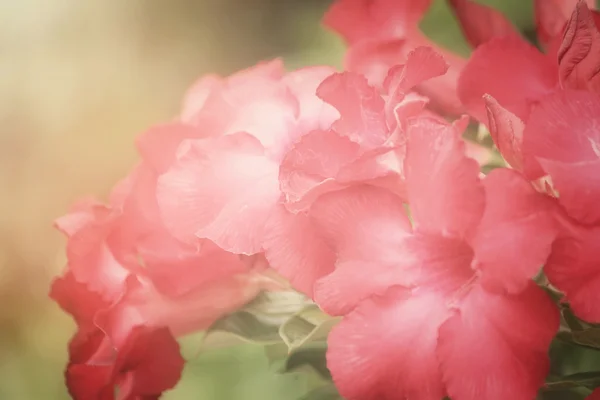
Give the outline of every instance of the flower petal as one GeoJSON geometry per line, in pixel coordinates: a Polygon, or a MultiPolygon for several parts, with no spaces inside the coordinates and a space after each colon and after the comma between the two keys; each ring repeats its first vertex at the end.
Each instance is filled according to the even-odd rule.
{"type": "Polygon", "coordinates": [[[315,287],[315,301],[327,312],[334,315],[343,315],[369,296],[384,294],[387,289],[396,285],[408,287],[419,285],[438,292],[447,293],[457,289],[472,276],[473,272],[470,268],[473,253],[467,245],[459,241],[433,236],[413,236],[401,200],[389,191],[369,186],[357,186],[322,196],[313,206],[310,214],[325,234],[324,238],[336,249],[338,256],[335,271],[318,281],[315,287]]]}
{"type": "Polygon", "coordinates": [[[502,106],[522,120],[526,120],[529,113],[529,102],[537,99],[551,91],[557,85],[557,66],[543,54],[523,39],[512,37],[502,37],[493,39],[477,48],[472,55],[462,72],[458,81],[458,95],[470,114],[480,121],[485,122],[486,114],[484,105],[483,95],[488,94],[495,98],[502,106]]]}
{"type": "Polygon", "coordinates": [[[279,205],[274,211],[266,224],[266,235],[264,245],[266,257],[272,267],[289,280],[294,288],[306,294],[312,298],[314,282],[332,271],[335,263],[335,254],[329,245],[323,241],[320,232],[305,213],[291,214],[283,205],[279,205]]]}
{"type": "Polygon", "coordinates": [[[523,169],[523,155],[522,151],[523,133],[525,126],[522,120],[512,113],[504,108],[492,97],[492,96],[485,94],[484,98],[487,116],[489,132],[496,146],[509,165],[513,168],[520,171],[523,169]]]}
{"type": "Polygon", "coordinates": [[[482,185],[479,179],[479,166],[476,161],[465,156],[465,144],[452,126],[423,118],[410,127],[405,165],[406,181],[411,212],[416,230],[444,235],[454,235],[464,239],[473,230],[483,214],[485,198],[482,185]]]}
{"type": "Polygon", "coordinates": [[[261,251],[264,232],[264,224],[280,196],[278,185],[278,165],[264,156],[262,146],[251,136],[241,133],[211,140],[190,141],[188,151],[182,155],[169,171],[158,178],[157,195],[159,205],[164,223],[174,236],[188,243],[195,241],[194,237],[207,238],[226,250],[238,254],[253,254],[261,251]]]}
{"type": "MultiPolygon", "coordinates": [[[[534,0],[534,13],[538,37],[543,44],[548,45],[552,39],[560,35],[566,23],[569,19],[579,0],[534,0]]],[[[595,0],[584,0],[590,9],[594,8],[595,0]]]]}
{"type": "Polygon", "coordinates": [[[354,43],[369,38],[376,38],[381,39],[397,37],[401,38],[418,29],[418,24],[430,6],[431,0],[337,0],[330,8],[324,18],[324,24],[338,33],[349,43],[354,43]]]}
{"type": "Polygon", "coordinates": [[[537,391],[542,385],[549,370],[550,362],[547,354],[550,343],[559,328],[559,315],[557,309],[545,292],[531,282],[522,293],[515,295],[499,295],[488,292],[480,286],[475,286],[461,303],[456,313],[441,326],[439,333],[438,352],[443,378],[450,397],[456,400],[484,399],[489,400],[530,400],[536,397],[537,391]]]}
{"type": "Polygon", "coordinates": [[[317,90],[317,95],[326,102],[334,106],[339,112],[342,117],[333,124],[332,128],[366,149],[374,148],[383,144],[390,134],[385,121],[385,104],[384,100],[375,88],[370,86],[364,76],[348,72],[331,75],[321,83],[317,90]]]}
{"type": "Polygon", "coordinates": [[[340,394],[346,399],[377,400],[392,400],[403,399],[440,400],[445,394],[435,354],[439,326],[448,316],[444,301],[435,295],[424,293],[412,295],[402,290],[391,290],[384,297],[364,302],[331,331],[328,341],[327,363],[340,394]]]}
{"type": "Polygon", "coordinates": [[[576,89],[588,89],[598,93],[600,92],[600,33],[595,23],[592,13],[584,1],[579,1],[576,6],[566,28],[561,46],[558,52],[559,70],[560,80],[562,87],[576,89]]]}
{"type": "Polygon", "coordinates": [[[512,23],[499,11],[491,7],[469,0],[449,0],[450,6],[460,22],[460,26],[468,42],[475,48],[495,37],[506,36],[514,36],[519,37],[519,34],[512,23]]]}
{"type": "Polygon", "coordinates": [[[536,192],[520,174],[507,169],[495,169],[483,181],[486,192],[486,208],[481,222],[471,243],[474,249],[478,266],[481,272],[481,282],[487,289],[504,290],[510,293],[517,293],[527,286],[549,256],[552,244],[558,232],[553,216],[554,204],[550,199],[536,192]]]}
{"type": "Polygon", "coordinates": [[[597,305],[600,300],[600,251],[598,244],[600,240],[600,228],[584,229],[573,237],[565,237],[558,240],[553,245],[551,255],[544,269],[550,281],[565,294],[565,300],[569,302],[572,309],[579,318],[594,323],[600,323],[600,310],[597,305]]]}
{"type": "Polygon", "coordinates": [[[560,194],[559,200],[566,209],[570,216],[584,223],[595,223],[600,221],[600,211],[594,204],[600,193],[600,184],[597,172],[600,165],[600,98],[593,93],[580,91],[559,91],[547,97],[533,111],[524,133],[524,148],[528,153],[537,157],[544,170],[551,176],[560,194]]]}

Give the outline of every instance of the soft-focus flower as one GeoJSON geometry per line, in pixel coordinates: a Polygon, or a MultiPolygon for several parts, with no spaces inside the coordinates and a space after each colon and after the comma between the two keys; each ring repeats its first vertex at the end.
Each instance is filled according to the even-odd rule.
{"type": "Polygon", "coordinates": [[[382,88],[389,69],[395,65],[404,64],[411,51],[420,46],[433,47],[442,54],[449,65],[448,73],[427,81],[419,82],[417,90],[432,100],[434,104],[451,113],[458,114],[463,110],[460,102],[456,95],[456,81],[465,61],[463,58],[438,47],[421,32],[418,25],[431,4],[431,0],[339,0],[331,6],[324,19],[325,25],[337,32],[345,39],[349,46],[345,59],[345,67],[350,71],[357,72],[366,76],[371,84],[382,88]]]}
{"type": "MultiPolygon", "coordinates": [[[[523,171],[532,179],[543,177],[543,171],[535,160],[524,153],[522,147],[523,133],[531,112],[541,99],[559,88],[584,89],[597,92],[598,78],[595,73],[600,65],[600,51],[595,47],[600,46],[600,34],[594,21],[600,22],[599,14],[589,9],[585,1],[579,1],[564,29],[564,35],[555,50],[549,49],[545,55],[523,39],[513,36],[500,37],[493,39],[477,48],[469,60],[458,81],[458,94],[469,113],[487,126],[499,150],[513,168],[523,171]]],[[[554,14],[540,14],[539,20],[546,18],[553,19],[555,24],[561,14],[554,8],[556,4],[551,1],[543,3],[549,7],[536,6],[539,15],[543,9],[554,14]]]]}
{"type": "MultiPolygon", "coordinates": [[[[169,159],[169,146],[165,145],[160,158],[147,157],[112,193],[110,207],[88,201],[77,205],[71,213],[57,221],[57,226],[68,235],[67,253],[68,273],[54,283],[51,295],[75,319],[79,329],[70,346],[70,361],[66,374],[69,390],[75,399],[101,398],[112,399],[115,385],[119,386],[119,399],[134,399],[144,396],[158,396],[164,390],[171,388],[178,380],[183,364],[175,337],[207,328],[218,319],[248,303],[262,290],[277,290],[283,287],[276,276],[265,270],[263,264],[255,265],[237,255],[226,252],[207,239],[191,244],[182,243],[170,236],[160,218],[155,193],[156,179],[163,163],[169,159]],[[152,345],[152,353],[146,350],[152,345]]],[[[172,127],[152,129],[141,142],[142,155],[153,142],[167,144],[169,140],[162,136],[172,134],[174,140],[181,130],[172,127]]]]}
{"type": "Polygon", "coordinates": [[[597,245],[600,233],[600,213],[598,209],[600,198],[600,95],[587,91],[565,90],[556,92],[544,98],[532,112],[524,132],[523,150],[538,162],[543,172],[549,176],[553,190],[558,194],[558,201],[562,208],[563,235],[554,245],[552,253],[546,265],[545,270],[551,282],[566,295],[565,299],[570,302],[572,309],[579,317],[592,322],[600,322],[600,311],[597,306],[600,296],[600,266],[597,245]]]}
{"type": "Polygon", "coordinates": [[[411,398],[438,400],[446,394],[456,400],[513,398],[527,400],[532,399],[543,382],[549,367],[547,348],[558,328],[558,313],[551,300],[531,280],[547,257],[556,234],[551,201],[538,194],[518,173],[503,169],[494,171],[481,182],[477,162],[464,156],[464,145],[455,127],[428,119],[421,119],[410,126],[404,166],[411,223],[407,217],[401,200],[386,189],[369,186],[357,186],[324,195],[313,205],[312,218],[320,224],[337,255],[336,271],[319,281],[315,289],[315,299],[328,313],[346,316],[329,337],[328,365],[341,394],[350,400],[411,398]]]}

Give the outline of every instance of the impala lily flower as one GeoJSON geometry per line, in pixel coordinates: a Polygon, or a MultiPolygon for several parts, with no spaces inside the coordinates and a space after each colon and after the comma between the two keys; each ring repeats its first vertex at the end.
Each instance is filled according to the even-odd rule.
{"type": "MultiPolygon", "coordinates": [[[[599,52],[594,49],[600,45],[600,34],[594,21],[600,22],[599,14],[589,10],[585,1],[579,1],[565,29],[561,45],[556,47],[556,52],[551,51],[545,55],[523,40],[513,36],[496,38],[477,48],[464,69],[458,82],[458,94],[469,113],[483,123],[487,124],[491,134],[500,151],[512,167],[525,172],[532,179],[537,179],[543,175],[541,168],[534,159],[524,154],[522,148],[523,132],[531,111],[542,98],[560,87],[564,88],[585,89],[597,92],[598,78],[594,74],[600,64],[599,52]]],[[[539,18],[551,18],[547,15],[539,18]]],[[[550,6],[555,3],[547,2],[550,6]]],[[[557,13],[553,18],[558,18],[557,13]]]]}
{"type": "Polygon", "coordinates": [[[552,253],[546,265],[545,270],[551,282],[565,294],[565,300],[569,301],[573,310],[579,317],[592,322],[600,322],[600,312],[597,306],[599,299],[600,279],[597,244],[600,233],[600,215],[597,205],[600,198],[600,163],[598,145],[600,141],[600,95],[587,91],[564,90],[556,92],[540,101],[539,105],[532,111],[524,133],[524,151],[536,160],[544,171],[550,178],[553,190],[558,193],[558,200],[566,216],[560,218],[563,223],[564,232],[560,240],[555,243],[552,253]]]}
{"type": "MultiPolygon", "coordinates": [[[[68,273],[54,283],[51,295],[76,321],[79,329],[70,346],[70,363],[66,371],[67,383],[75,399],[101,398],[112,399],[115,384],[120,387],[119,399],[133,399],[139,396],[157,396],[164,390],[171,388],[178,380],[183,364],[175,337],[207,328],[218,319],[248,303],[262,290],[280,290],[283,285],[261,266],[256,268],[235,254],[228,253],[207,240],[199,240],[192,245],[179,242],[168,234],[159,217],[154,188],[161,163],[170,157],[166,145],[162,155],[142,164],[116,188],[111,197],[112,205],[106,206],[88,201],[76,206],[72,213],[58,220],[57,225],[68,237],[68,273]],[[148,355],[146,346],[162,346],[148,355]]],[[[181,131],[161,128],[150,132],[141,148],[147,150],[151,142],[168,143],[162,135],[172,133],[174,140],[181,131]]]]}
{"type": "Polygon", "coordinates": [[[447,74],[420,83],[417,87],[418,91],[431,99],[436,105],[449,112],[459,114],[463,109],[456,95],[456,81],[465,61],[463,58],[443,49],[439,48],[420,31],[418,25],[431,4],[431,0],[338,0],[331,7],[324,19],[325,25],[338,33],[345,39],[349,46],[345,59],[345,66],[348,70],[365,75],[374,86],[382,87],[389,69],[395,65],[404,64],[409,53],[418,47],[434,47],[450,65],[447,74]]]}
{"type": "Polygon", "coordinates": [[[456,400],[513,398],[527,400],[534,398],[548,371],[547,348],[558,328],[558,314],[549,297],[530,280],[548,255],[557,231],[552,215],[553,203],[533,190],[526,180],[510,170],[496,170],[480,182],[478,164],[464,155],[464,145],[455,128],[432,120],[421,119],[409,128],[405,164],[407,199],[411,209],[411,224],[398,197],[383,188],[357,186],[325,195],[315,202],[311,215],[326,233],[326,238],[337,251],[336,271],[317,282],[315,299],[328,313],[346,316],[329,337],[328,365],[341,394],[347,399],[441,399],[445,394],[456,400]]]}

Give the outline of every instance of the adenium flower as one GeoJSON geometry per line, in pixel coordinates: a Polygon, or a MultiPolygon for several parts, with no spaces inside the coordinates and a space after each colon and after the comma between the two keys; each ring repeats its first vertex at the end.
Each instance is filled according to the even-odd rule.
{"type": "Polygon", "coordinates": [[[434,47],[450,65],[446,74],[427,81],[420,82],[417,87],[418,91],[431,99],[435,105],[450,113],[459,114],[464,110],[456,94],[456,82],[460,71],[466,61],[461,57],[438,47],[421,32],[418,25],[431,4],[431,0],[337,0],[324,17],[324,24],[341,35],[349,46],[344,65],[347,70],[365,75],[371,84],[381,88],[389,70],[393,65],[404,64],[409,53],[418,47],[434,47]]]}
{"type": "MultiPolygon", "coordinates": [[[[594,73],[600,64],[599,50],[595,48],[600,45],[600,35],[596,23],[600,23],[600,14],[590,10],[585,1],[579,1],[564,29],[564,35],[555,37],[558,44],[545,55],[523,39],[513,36],[497,37],[482,45],[475,50],[462,72],[458,81],[458,93],[461,100],[471,115],[487,125],[498,148],[507,161],[513,168],[523,171],[532,179],[540,178],[543,174],[538,164],[523,152],[523,132],[532,110],[541,99],[559,88],[592,90],[598,92],[598,80],[594,73]]],[[[547,9],[542,6],[536,6],[537,10],[558,10],[552,7],[553,2],[549,1],[547,9]]],[[[538,19],[551,18],[545,14],[538,19]]]]}
{"type": "MultiPolygon", "coordinates": [[[[99,398],[114,399],[114,386],[120,387],[118,399],[157,398],[161,392],[175,386],[184,365],[175,338],[196,331],[206,329],[219,318],[243,306],[263,290],[281,290],[284,286],[277,276],[265,269],[265,265],[224,251],[208,240],[199,240],[193,245],[184,244],[169,236],[159,217],[153,187],[157,174],[150,163],[143,163],[113,191],[110,206],[88,201],[76,205],[71,213],[57,221],[57,226],[68,235],[68,270],[64,277],[54,282],[51,295],[78,323],[78,332],[70,344],[70,362],[66,372],[67,383],[72,396],[77,399],[99,398]],[[152,345],[152,353],[146,350],[152,345]]],[[[148,134],[155,138],[165,132],[159,129],[148,134]]],[[[161,156],[168,157],[168,151],[164,151],[161,156]]]]}
{"type": "Polygon", "coordinates": [[[336,250],[337,260],[335,271],[319,281],[315,289],[315,299],[329,314],[346,316],[329,336],[328,364],[340,393],[349,400],[410,398],[437,400],[447,395],[456,400],[479,399],[532,399],[542,384],[549,368],[547,349],[558,328],[558,311],[548,296],[531,281],[547,257],[557,232],[552,214],[553,203],[535,191],[518,173],[504,169],[496,170],[480,181],[478,163],[464,155],[464,145],[454,127],[429,119],[421,119],[408,128],[407,155],[404,162],[410,219],[406,214],[401,200],[387,189],[368,186],[356,186],[324,195],[313,205],[312,216],[327,234],[326,238],[336,250]]]}
{"type": "Polygon", "coordinates": [[[554,244],[552,253],[545,267],[545,271],[551,282],[564,293],[574,312],[583,319],[592,322],[600,322],[600,311],[597,306],[600,296],[600,267],[597,245],[600,234],[600,215],[597,204],[600,199],[600,167],[598,143],[600,143],[600,95],[589,91],[573,90],[560,90],[542,99],[530,115],[523,137],[523,147],[527,154],[533,157],[550,179],[552,193],[556,192],[562,210],[557,214],[563,226],[563,232],[560,239],[554,244]]]}

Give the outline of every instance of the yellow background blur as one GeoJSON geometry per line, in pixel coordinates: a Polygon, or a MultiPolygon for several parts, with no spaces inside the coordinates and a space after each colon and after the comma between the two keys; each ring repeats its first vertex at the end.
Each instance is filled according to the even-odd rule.
{"type": "MultiPolygon", "coordinates": [[[[320,28],[320,19],[329,1],[311,0],[0,0],[0,400],[68,399],[61,374],[67,358],[66,345],[75,325],[46,297],[50,281],[64,267],[64,239],[51,228],[52,219],[64,213],[75,199],[92,193],[102,198],[110,188],[134,164],[136,156],[133,139],[151,125],[167,120],[177,113],[185,89],[204,72],[227,73],[282,54],[288,67],[322,63],[340,65],[344,47],[338,39],[320,28]]],[[[290,399],[300,383],[292,377],[277,377],[270,372],[259,348],[245,347],[203,355],[186,372],[182,384],[165,399],[290,399]]],[[[439,0],[424,25],[429,33],[446,44],[464,50],[456,25],[439,0]]],[[[523,25],[530,24],[531,6],[522,0],[496,1],[523,25]]]]}

